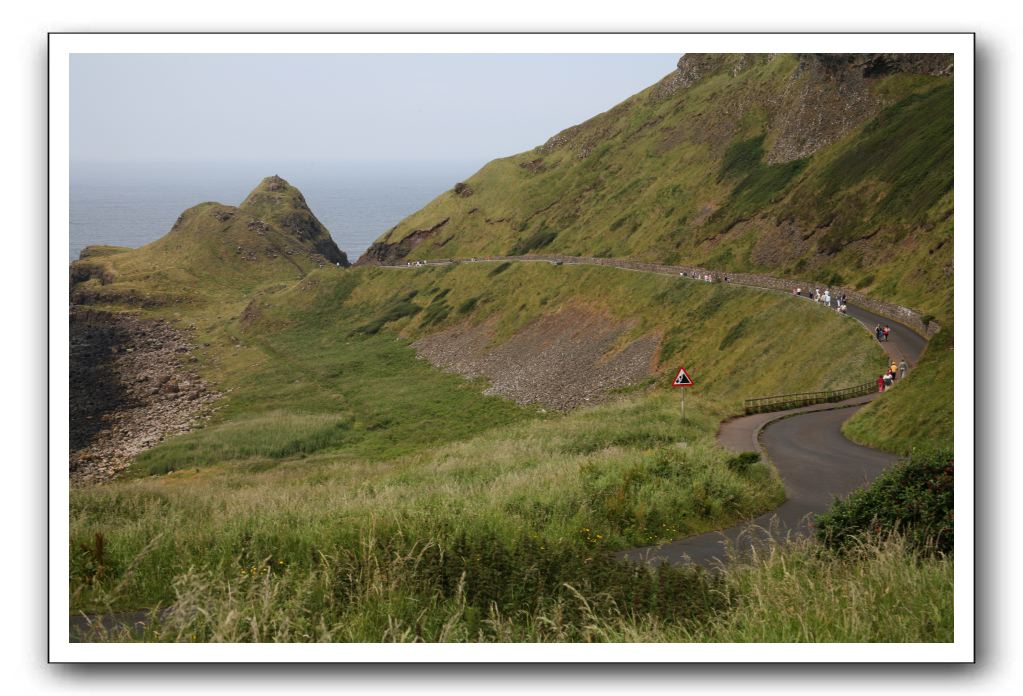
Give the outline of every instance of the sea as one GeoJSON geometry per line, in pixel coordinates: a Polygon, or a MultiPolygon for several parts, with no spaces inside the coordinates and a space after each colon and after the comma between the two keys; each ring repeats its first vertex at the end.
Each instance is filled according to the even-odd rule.
{"type": "Polygon", "coordinates": [[[475,173],[487,160],[270,163],[72,163],[70,178],[70,232],[69,259],[77,259],[83,247],[96,244],[139,247],[166,235],[182,211],[201,202],[212,201],[237,206],[264,177],[277,174],[301,190],[314,214],[328,228],[337,244],[353,263],[377,238],[414,211],[475,173]]]}

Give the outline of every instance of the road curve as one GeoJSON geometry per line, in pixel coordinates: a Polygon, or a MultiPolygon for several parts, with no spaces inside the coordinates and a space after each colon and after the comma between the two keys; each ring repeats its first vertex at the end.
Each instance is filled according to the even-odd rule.
{"type": "MultiPolygon", "coordinates": [[[[812,517],[827,510],[835,500],[869,483],[897,460],[897,456],[852,443],[841,433],[842,424],[863,406],[882,395],[876,393],[833,404],[825,404],[772,413],[756,414],[724,422],[718,432],[718,443],[734,451],[760,451],[774,464],[780,475],[786,492],[786,501],[779,508],[732,527],[653,546],[632,549],[618,553],[619,558],[640,562],[695,563],[710,567],[716,567],[727,558],[729,550],[737,556],[748,555],[775,540],[796,539],[811,534],[812,517]]],[[[905,359],[913,367],[926,347],[926,340],[905,326],[850,305],[848,312],[872,332],[876,324],[888,324],[892,329],[888,341],[880,343],[893,360],[905,359]]]]}
{"type": "Polygon", "coordinates": [[[737,555],[745,555],[754,549],[763,547],[769,539],[790,540],[810,534],[812,517],[828,509],[834,500],[868,483],[897,460],[897,456],[852,443],[842,435],[841,425],[856,411],[876,395],[854,399],[852,404],[829,404],[808,412],[791,415],[785,413],[765,414],[776,417],[759,434],[759,445],[777,469],[783,481],[787,499],[779,508],[730,528],[681,539],[655,546],[632,549],[619,554],[620,558],[636,561],[679,563],[690,562],[712,567],[726,558],[729,546],[737,555]]]}

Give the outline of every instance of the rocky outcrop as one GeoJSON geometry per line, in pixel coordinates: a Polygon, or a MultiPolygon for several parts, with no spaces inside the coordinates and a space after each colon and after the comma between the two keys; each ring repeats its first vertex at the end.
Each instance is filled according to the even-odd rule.
{"type": "MultiPolygon", "coordinates": [[[[705,77],[714,73],[723,68],[730,58],[737,58],[726,54],[684,54],[677,63],[677,69],[661,80],[655,87],[651,94],[651,99],[655,101],[662,101],[691,86],[705,77]]],[[[737,56],[743,59],[740,70],[746,66],[745,56],[737,56]]]]}
{"type": "Polygon", "coordinates": [[[450,218],[446,218],[429,228],[414,230],[397,243],[379,242],[373,243],[356,262],[355,266],[376,265],[390,265],[402,262],[412,250],[431,239],[448,223],[450,218]]]}
{"type": "Polygon", "coordinates": [[[328,231],[314,215],[299,190],[277,175],[273,175],[264,179],[247,197],[238,209],[261,221],[265,221],[277,226],[300,243],[310,245],[330,263],[348,267],[350,263],[345,253],[339,249],[328,231]]]}
{"type": "Polygon", "coordinates": [[[69,388],[70,425],[70,481],[75,485],[98,483],[114,477],[131,463],[135,456],[169,436],[187,431],[200,424],[212,413],[214,403],[220,396],[195,372],[192,353],[195,348],[186,333],[161,320],[141,320],[125,314],[113,314],[74,307],[70,316],[70,365],[69,388]]]}
{"type": "MultiPolygon", "coordinates": [[[[954,68],[952,54],[837,54],[797,54],[796,66],[781,90],[771,95],[735,93],[732,97],[735,103],[729,105],[727,123],[700,123],[699,128],[722,132],[721,140],[733,134],[730,124],[740,122],[751,108],[767,108],[768,128],[773,135],[773,146],[766,156],[767,163],[782,163],[803,158],[834,142],[878,113],[887,103],[871,87],[879,78],[898,73],[933,75],[950,75],[954,68]]],[[[773,54],[686,54],[680,58],[677,69],[659,82],[650,94],[651,101],[663,101],[713,75],[725,73],[735,78],[754,65],[776,59],[773,54]]],[[[718,100],[727,100],[723,94],[718,100]]]]}
{"type": "Polygon", "coordinates": [[[879,78],[896,73],[939,75],[952,72],[952,56],[945,54],[799,54],[797,66],[782,91],[776,95],[771,106],[772,116],[770,128],[775,135],[774,144],[764,159],[770,164],[781,163],[803,158],[836,141],[855,128],[878,114],[888,103],[872,89],[872,84],[879,78]]]}

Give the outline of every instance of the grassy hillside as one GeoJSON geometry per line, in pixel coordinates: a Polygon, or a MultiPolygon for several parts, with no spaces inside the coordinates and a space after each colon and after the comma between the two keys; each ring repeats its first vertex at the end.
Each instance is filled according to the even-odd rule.
{"type": "Polygon", "coordinates": [[[603,114],[563,131],[532,151],[495,161],[382,236],[362,261],[514,254],[536,251],[693,263],[733,271],[756,271],[841,284],[947,319],[951,317],[952,201],[952,81],[948,57],[797,56],[787,55],[684,56],[675,73],[603,114]]]}
{"type": "Polygon", "coordinates": [[[844,434],[855,442],[903,454],[909,454],[916,449],[940,446],[951,447],[954,441],[954,379],[953,326],[947,326],[931,340],[920,363],[889,395],[857,413],[843,428],[844,434]]]}
{"type": "Polygon", "coordinates": [[[170,312],[190,312],[189,305],[238,300],[264,285],[297,280],[316,268],[335,264],[348,265],[347,259],[309,209],[301,193],[278,176],[265,178],[239,207],[207,202],[185,210],[165,236],[136,250],[113,247],[87,247],[71,266],[72,301],[102,306],[164,307],[170,312]]]}
{"type": "MultiPolygon", "coordinates": [[[[703,610],[681,605],[704,585],[683,572],[666,570],[644,581],[597,560],[596,571],[582,563],[611,550],[712,529],[777,505],[783,497],[779,480],[766,464],[740,462],[713,444],[717,423],[753,391],[757,393],[866,379],[882,359],[875,343],[849,319],[781,294],[603,268],[497,263],[407,270],[321,268],[292,283],[265,286],[247,302],[185,305],[202,345],[197,369],[226,392],[221,408],[205,428],[169,439],[140,456],[127,476],[106,485],[72,491],[72,602],[75,609],[126,608],[175,602],[197,578],[223,588],[287,577],[279,591],[308,612],[341,610],[363,636],[386,634],[386,615],[401,616],[409,603],[449,602],[428,585],[398,590],[377,602],[356,601],[355,595],[307,596],[324,572],[338,573],[350,561],[390,564],[396,552],[420,558],[427,548],[447,549],[428,572],[454,583],[467,571],[472,607],[484,617],[490,597],[505,609],[545,610],[570,600],[563,583],[575,578],[590,591],[618,593],[622,601],[653,602],[651,616],[666,618],[703,610]],[[457,323],[494,322],[497,342],[513,336],[540,316],[583,304],[597,311],[634,320],[629,336],[653,332],[663,339],[655,380],[599,406],[559,415],[481,394],[486,385],[454,377],[416,359],[409,341],[457,323]],[[677,395],[666,384],[682,359],[700,382],[690,399],[690,421],[679,424],[677,395]],[[656,599],[665,583],[681,589],[667,605],[656,599]],[[506,594],[518,584],[532,589],[524,596],[506,594]],[[790,370],[790,355],[800,355],[797,374],[790,370]]],[[[143,313],[160,316],[167,310],[159,306],[143,313]]]]}

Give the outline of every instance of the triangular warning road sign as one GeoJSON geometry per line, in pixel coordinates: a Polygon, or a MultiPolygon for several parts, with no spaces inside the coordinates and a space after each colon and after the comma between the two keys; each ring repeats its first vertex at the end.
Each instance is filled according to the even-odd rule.
{"type": "Polygon", "coordinates": [[[681,387],[694,385],[694,382],[684,367],[680,367],[679,371],[675,378],[672,386],[676,386],[681,387]]]}

